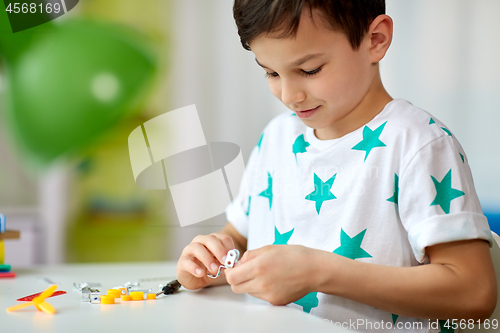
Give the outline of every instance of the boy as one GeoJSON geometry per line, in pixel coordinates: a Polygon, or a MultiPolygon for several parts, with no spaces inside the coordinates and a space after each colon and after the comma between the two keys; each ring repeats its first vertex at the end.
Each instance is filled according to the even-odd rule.
{"type": "Polygon", "coordinates": [[[228,223],[220,233],[197,237],[185,248],[177,266],[178,281],[188,289],[196,289],[212,284],[229,283],[235,293],[247,293],[276,305],[292,303],[298,308],[342,324],[362,321],[366,325],[355,327],[361,330],[407,328],[420,332],[437,332],[428,319],[470,319],[476,323],[489,317],[495,308],[497,288],[489,248],[493,240],[475,192],[465,153],[451,132],[433,116],[403,100],[393,100],[382,85],[378,63],[384,56],[392,40],[392,19],[385,14],[384,0],[363,1],[341,0],[235,0],[234,14],[243,47],[254,52],[258,64],[265,70],[272,93],[294,112],[276,116],[265,129],[249,160],[240,192],[227,210],[228,223]],[[225,271],[225,276],[214,281],[207,277],[208,272],[214,275],[228,250],[233,248],[246,251],[235,268],[225,271]]]}

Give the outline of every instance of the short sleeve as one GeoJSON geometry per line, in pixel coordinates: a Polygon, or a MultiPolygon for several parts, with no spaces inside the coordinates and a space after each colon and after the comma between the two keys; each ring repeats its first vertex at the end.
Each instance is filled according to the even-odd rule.
{"type": "Polygon", "coordinates": [[[399,210],[400,218],[408,234],[409,241],[416,259],[422,263],[430,262],[425,252],[425,247],[454,241],[474,239],[483,239],[488,241],[491,247],[493,243],[492,235],[486,218],[483,214],[474,186],[472,176],[465,155],[458,141],[450,135],[438,137],[418,150],[409,160],[401,173],[399,181],[399,210]]]}
{"type": "Polygon", "coordinates": [[[231,203],[226,207],[226,218],[242,236],[248,239],[248,225],[249,221],[248,217],[251,203],[250,190],[249,192],[250,181],[255,170],[258,158],[259,146],[256,146],[252,151],[240,184],[240,189],[238,193],[231,203]]]}

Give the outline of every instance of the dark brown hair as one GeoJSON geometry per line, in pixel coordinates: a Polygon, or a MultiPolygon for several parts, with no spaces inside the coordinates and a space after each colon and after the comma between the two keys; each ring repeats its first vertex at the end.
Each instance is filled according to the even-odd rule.
{"type": "Polygon", "coordinates": [[[367,31],[370,24],[378,15],[385,14],[385,0],[234,0],[233,13],[242,45],[246,50],[250,50],[249,43],[260,34],[282,30],[281,34],[276,37],[282,38],[295,35],[298,27],[303,7],[311,10],[317,7],[322,13],[324,18],[334,30],[340,31],[346,35],[353,49],[358,49],[363,38],[367,31]]]}

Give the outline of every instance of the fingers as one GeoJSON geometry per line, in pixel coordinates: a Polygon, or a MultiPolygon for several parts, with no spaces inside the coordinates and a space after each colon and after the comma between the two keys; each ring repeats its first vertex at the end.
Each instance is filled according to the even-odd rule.
{"type": "Polygon", "coordinates": [[[185,248],[183,256],[186,257],[187,260],[193,262],[190,265],[191,270],[189,272],[195,276],[199,276],[199,270],[196,269],[201,269],[205,275],[208,272],[212,273],[216,272],[219,266],[217,259],[214,256],[203,244],[199,243],[192,243],[185,248]]]}
{"type": "Polygon", "coordinates": [[[196,277],[200,278],[204,277],[207,273],[205,267],[200,261],[193,257],[181,257],[178,264],[179,266],[178,268],[183,271],[187,272],[196,277]]]}
{"type": "Polygon", "coordinates": [[[240,261],[234,267],[226,270],[226,278],[228,283],[233,286],[237,286],[243,284],[256,278],[260,274],[262,274],[262,266],[259,262],[253,261],[247,261],[245,264],[240,261]]]}
{"type": "Polygon", "coordinates": [[[260,276],[264,276],[268,270],[272,268],[269,263],[269,253],[273,246],[263,246],[265,247],[246,251],[242,257],[233,268],[226,270],[226,278],[228,283],[233,286],[236,286],[235,292],[243,290],[246,290],[243,292],[251,292],[251,290],[245,288],[241,289],[243,285],[249,286],[247,282],[251,281],[260,276]]]}
{"type": "Polygon", "coordinates": [[[221,263],[224,263],[225,259],[224,257],[225,257],[228,251],[236,248],[233,240],[230,236],[223,234],[212,234],[215,236],[221,241],[225,249],[225,252],[221,258],[217,257],[220,259],[221,259],[221,263]]]}
{"type": "Polygon", "coordinates": [[[216,274],[220,265],[223,263],[226,255],[229,250],[234,248],[234,243],[230,236],[222,234],[215,234],[195,237],[191,243],[184,249],[180,261],[182,260],[182,268],[189,272],[195,276],[200,277],[207,273],[216,274]]]}
{"type": "Polygon", "coordinates": [[[247,250],[242,257],[239,262],[244,263],[253,259],[270,250],[270,246],[265,246],[263,247],[252,250],[247,250]]]}
{"type": "Polygon", "coordinates": [[[234,249],[235,247],[233,239],[229,235],[214,233],[208,236],[207,241],[210,242],[210,245],[214,245],[214,248],[210,247],[212,252],[222,265],[224,264],[226,255],[228,251],[234,249]],[[220,245],[221,243],[222,247],[220,245]]]}

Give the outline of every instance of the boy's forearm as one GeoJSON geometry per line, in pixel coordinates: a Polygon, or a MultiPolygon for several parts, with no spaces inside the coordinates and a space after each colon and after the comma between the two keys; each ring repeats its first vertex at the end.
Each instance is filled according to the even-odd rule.
{"type": "MultiPolygon", "coordinates": [[[[413,267],[397,267],[377,265],[356,261],[327,252],[319,251],[315,261],[316,269],[315,290],[321,292],[346,298],[400,315],[417,318],[444,319],[487,319],[491,314],[491,302],[496,302],[496,289],[491,286],[491,277],[479,275],[479,281],[471,281],[470,275],[464,274],[461,267],[454,267],[437,263],[413,267]]],[[[473,266],[467,269],[475,269],[473,266]]]]}

